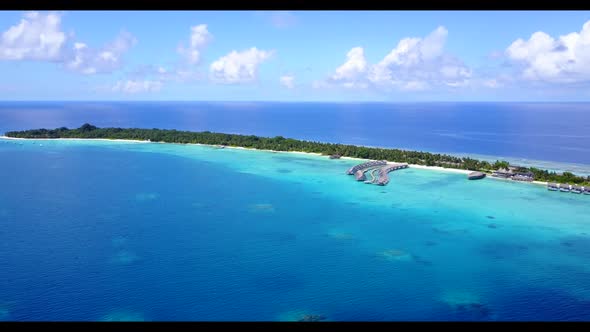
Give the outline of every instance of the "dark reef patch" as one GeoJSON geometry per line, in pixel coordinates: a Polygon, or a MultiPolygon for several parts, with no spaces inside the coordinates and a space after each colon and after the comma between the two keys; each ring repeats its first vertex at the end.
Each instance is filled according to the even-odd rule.
{"type": "Polygon", "coordinates": [[[559,244],[562,247],[566,247],[569,254],[572,254],[584,258],[590,258],[590,238],[587,236],[581,236],[575,235],[562,238],[559,244]]]}
{"type": "Polygon", "coordinates": [[[482,245],[479,251],[481,254],[494,259],[501,259],[512,258],[517,257],[525,253],[528,249],[528,247],[519,244],[497,241],[493,242],[489,242],[482,245]]]}

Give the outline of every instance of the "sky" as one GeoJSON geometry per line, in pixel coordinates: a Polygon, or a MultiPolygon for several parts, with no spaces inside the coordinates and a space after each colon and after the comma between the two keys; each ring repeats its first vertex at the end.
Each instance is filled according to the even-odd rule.
{"type": "Polygon", "coordinates": [[[244,101],[375,101],[398,102],[461,101],[590,101],[590,11],[207,11],[93,11],[37,12],[0,11],[0,100],[169,100],[244,101]]]}

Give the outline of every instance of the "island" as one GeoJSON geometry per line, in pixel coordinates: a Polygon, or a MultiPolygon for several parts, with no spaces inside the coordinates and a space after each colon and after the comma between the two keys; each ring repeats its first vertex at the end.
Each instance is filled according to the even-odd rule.
{"type": "Polygon", "coordinates": [[[272,137],[261,137],[253,135],[248,135],[217,133],[208,131],[198,132],[158,129],[126,128],[101,128],[87,123],[78,128],[74,129],[63,127],[55,129],[38,129],[6,132],[5,136],[11,138],[36,139],[52,139],[67,138],[92,139],[133,140],[155,142],[187,144],[202,144],[216,146],[238,147],[274,151],[293,151],[315,153],[329,156],[333,159],[346,157],[430,166],[468,170],[502,177],[509,176],[516,180],[527,180],[532,179],[545,182],[557,182],[566,184],[590,186],[590,176],[584,177],[568,172],[559,173],[532,167],[513,167],[508,162],[498,160],[493,163],[474,159],[467,157],[459,157],[443,154],[387,148],[380,148],[292,139],[280,136],[272,137]]]}

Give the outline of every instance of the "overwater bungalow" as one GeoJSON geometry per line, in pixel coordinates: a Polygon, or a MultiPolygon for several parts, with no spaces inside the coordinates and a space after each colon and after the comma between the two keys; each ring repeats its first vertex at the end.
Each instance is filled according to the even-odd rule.
{"type": "Polygon", "coordinates": [[[570,185],[568,184],[560,184],[559,188],[561,192],[569,192],[570,190],[570,185]]]}
{"type": "Polygon", "coordinates": [[[397,164],[393,164],[382,167],[379,171],[377,181],[373,183],[382,186],[388,184],[389,180],[389,178],[388,173],[397,170],[401,169],[408,168],[408,164],[402,163],[404,164],[399,164],[395,163],[397,164]]]}
{"type": "Polygon", "coordinates": [[[355,172],[355,179],[358,181],[364,181],[366,180],[365,171],[366,170],[360,169],[355,172]]]}
{"type": "Polygon", "coordinates": [[[582,187],[577,185],[572,185],[571,190],[572,194],[573,193],[579,194],[582,193],[582,187]]]}
{"type": "Polygon", "coordinates": [[[481,179],[485,178],[486,174],[482,172],[478,172],[476,171],[468,174],[468,179],[470,180],[474,180],[481,179]]]}
{"type": "Polygon", "coordinates": [[[558,184],[554,183],[548,183],[547,186],[548,190],[553,191],[558,191],[559,189],[559,188],[558,184]]]}
{"type": "Polygon", "coordinates": [[[357,165],[349,169],[347,172],[348,175],[352,175],[359,170],[367,169],[373,167],[382,166],[387,164],[387,162],[385,161],[371,161],[361,164],[357,165]]]}

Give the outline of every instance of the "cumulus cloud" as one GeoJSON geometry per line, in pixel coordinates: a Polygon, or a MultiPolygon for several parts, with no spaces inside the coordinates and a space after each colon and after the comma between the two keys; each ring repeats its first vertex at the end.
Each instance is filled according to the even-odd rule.
{"type": "Polygon", "coordinates": [[[42,14],[38,12],[27,12],[23,16],[19,24],[12,26],[7,30],[2,33],[2,37],[0,43],[0,60],[40,60],[55,61],[60,59],[62,50],[67,38],[65,33],[61,29],[61,16],[57,13],[42,14]]]}
{"type": "Polygon", "coordinates": [[[346,87],[362,86],[366,84],[365,82],[368,66],[364,53],[364,49],[361,47],[354,47],[346,55],[347,59],[344,64],[343,64],[336,69],[334,74],[329,77],[328,81],[332,83],[339,83],[346,87]]]}
{"type": "Polygon", "coordinates": [[[520,66],[522,77],[527,80],[538,81],[542,81],[552,83],[572,83],[590,81],[590,20],[583,25],[581,32],[574,32],[554,38],[546,33],[541,31],[533,33],[528,40],[518,39],[511,44],[505,51],[506,56],[514,63],[520,66]]]}
{"type": "Polygon", "coordinates": [[[136,37],[127,32],[123,31],[111,42],[101,48],[96,49],[88,47],[85,43],[74,43],[70,53],[68,54],[67,61],[63,64],[67,69],[84,74],[109,73],[122,67],[122,56],[133,46],[137,43],[136,37]]]}
{"type": "Polygon", "coordinates": [[[126,81],[118,81],[112,88],[112,92],[121,92],[127,94],[150,93],[155,92],[159,92],[162,87],[162,82],[158,81],[148,80],[128,80],[126,81]]]}
{"type": "Polygon", "coordinates": [[[295,86],[295,81],[294,83],[295,77],[292,75],[284,75],[280,77],[280,84],[285,87],[289,89],[293,89],[295,86]]]}
{"type": "Polygon", "coordinates": [[[335,73],[328,78],[326,83],[349,88],[366,88],[370,87],[383,88],[394,88],[405,91],[418,91],[425,90],[435,87],[445,87],[452,88],[467,85],[472,74],[470,69],[460,60],[444,52],[444,47],[448,33],[445,27],[440,26],[424,38],[404,38],[379,62],[372,65],[368,64],[362,47],[354,47],[348,52],[346,62],[335,70],[335,73]]]}
{"type": "Polygon", "coordinates": [[[191,27],[191,31],[190,42],[188,46],[180,45],[178,49],[178,52],[185,57],[190,64],[198,64],[202,58],[201,53],[207,46],[213,38],[212,34],[209,32],[206,24],[202,24],[191,27]]]}
{"type": "Polygon", "coordinates": [[[37,12],[26,12],[18,25],[13,26],[2,33],[2,38],[0,42],[0,60],[25,60],[48,61],[58,63],[67,69],[84,74],[93,74],[113,71],[121,67],[123,54],[127,52],[137,41],[129,32],[122,32],[111,42],[101,48],[91,48],[86,43],[70,40],[61,29],[61,17],[59,13],[52,12],[45,14],[37,12]]]}
{"type": "Polygon", "coordinates": [[[239,52],[235,50],[213,62],[210,66],[210,79],[219,83],[233,84],[251,82],[257,79],[258,69],[261,63],[267,60],[273,55],[273,51],[258,50],[255,46],[251,48],[239,52]]]}

